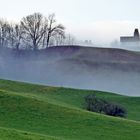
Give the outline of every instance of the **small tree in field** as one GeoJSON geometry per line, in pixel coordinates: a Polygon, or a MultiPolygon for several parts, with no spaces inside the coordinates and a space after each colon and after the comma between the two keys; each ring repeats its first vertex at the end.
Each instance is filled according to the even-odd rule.
{"type": "Polygon", "coordinates": [[[103,113],[107,115],[113,116],[126,117],[126,115],[127,113],[125,109],[119,105],[109,102],[103,99],[98,98],[94,95],[92,94],[85,97],[85,108],[89,111],[100,113],[103,113]]]}

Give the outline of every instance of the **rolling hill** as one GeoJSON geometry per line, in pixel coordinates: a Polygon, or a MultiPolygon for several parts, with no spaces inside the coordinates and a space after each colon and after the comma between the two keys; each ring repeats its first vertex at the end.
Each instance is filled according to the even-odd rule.
{"type": "Polygon", "coordinates": [[[17,52],[15,50],[11,50],[4,52],[0,51],[0,77],[4,79],[8,79],[21,81],[32,82],[32,83],[48,85],[53,86],[60,86],[72,88],[83,89],[92,89],[104,91],[113,92],[125,95],[134,96],[140,96],[140,85],[139,87],[140,79],[140,74],[139,76],[140,68],[140,55],[138,52],[134,52],[120,49],[110,48],[80,47],[82,46],[58,46],[56,47],[51,47],[45,50],[40,50],[36,52],[30,51],[26,51],[22,50],[17,52]]]}
{"type": "Polygon", "coordinates": [[[132,140],[139,140],[140,134],[140,117],[140,105],[139,107],[140,97],[132,97],[119,95],[111,93],[89,90],[79,90],[67,88],[57,87],[44,86],[24,83],[4,80],[0,80],[0,139],[3,140],[40,140],[90,140],[113,140],[125,140],[123,139],[132,140]],[[107,100],[121,104],[127,108],[128,114],[127,118],[125,119],[107,116],[100,114],[90,112],[86,111],[83,107],[84,103],[84,97],[89,94],[94,94],[107,100]]]}

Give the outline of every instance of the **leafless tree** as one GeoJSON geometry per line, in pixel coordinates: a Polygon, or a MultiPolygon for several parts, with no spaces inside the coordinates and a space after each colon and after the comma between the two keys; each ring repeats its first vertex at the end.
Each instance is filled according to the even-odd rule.
{"type": "Polygon", "coordinates": [[[50,16],[49,14],[48,21],[47,36],[47,48],[49,45],[51,37],[52,38],[58,35],[62,36],[63,38],[64,36],[65,31],[64,33],[65,27],[61,24],[57,24],[56,20],[55,19],[55,14],[51,14],[50,16]]]}
{"type": "Polygon", "coordinates": [[[7,47],[8,45],[8,39],[10,30],[10,26],[8,22],[2,19],[0,21],[0,46],[3,47],[7,47]]]}
{"type": "Polygon", "coordinates": [[[64,44],[65,38],[65,29],[63,25],[62,24],[58,24],[55,19],[55,15],[53,14],[49,15],[48,19],[41,14],[39,13],[35,13],[24,17],[23,17],[19,24],[17,23],[10,23],[6,21],[1,19],[0,22],[0,46],[3,47],[15,48],[18,50],[21,48],[27,49],[28,48],[35,50],[43,48],[47,48],[48,46],[55,45],[60,45],[64,44]]]}
{"type": "Polygon", "coordinates": [[[65,38],[65,45],[72,45],[76,44],[76,40],[74,36],[70,34],[67,34],[65,38]]]}
{"type": "Polygon", "coordinates": [[[15,49],[19,50],[20,45],[22,42],[22,35],[23,31],[20,25],[18,24],[13,24],[9,25],[9,30],[8,37],[9,47],[15,48],[15,49]]]}
{"type": "Polygon", "coordinates": [[[65,41],[66,37],[65,36],[57,35],[55,37],[55,44],[56,46],[65,45],[65,41]]]}
{"type": "Polygon", "coordinates": [[[24,17],[21,21],[21,27],[23,28],[24,32],[23,39],[30,44],[30,40],[32,44],[31,45],[35,51],[36,50],[37,50],[43,42],[43,38],[45,33],[46,33],[48,24],[47,25],[47,21],[46,19],[42,14],[38,13],[34,13],[34,14],[24,17]]]}

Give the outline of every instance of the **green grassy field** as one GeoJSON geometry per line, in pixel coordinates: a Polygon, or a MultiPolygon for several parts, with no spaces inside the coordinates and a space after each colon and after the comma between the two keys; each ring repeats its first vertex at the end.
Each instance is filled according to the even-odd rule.
{"type": "Polygon", "coordinates": [[[4,80],[0,80],[0,140],[113,140],[139,140],[140,134],[140,97],[130,97],[104,92],[84,90],[69,89],[65,88],[49,87],[10,81],[4,80]],[[119,118],[107,116],[100,114],[89,112],[84,109],[84,97],[89,94],[96,94],[96,96],[104,98],[107,100],[123,105],[127,109],[128,115],[126,119],[119,118]]]}

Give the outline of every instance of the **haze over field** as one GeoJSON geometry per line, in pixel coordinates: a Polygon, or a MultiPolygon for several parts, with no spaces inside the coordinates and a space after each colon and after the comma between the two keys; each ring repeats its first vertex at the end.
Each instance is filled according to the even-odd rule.
{"type": "Polygon", "coordinates": [[[61,86],[79,88],[93,89],[109,91],[132,96],[140,96],[139,89],[140,91],[139,83],[140,79],[139,72],[139,54],[134,52],[129,52],[122,50],[114,49],[119,48],[127,50],[140,51],[140,46],[121,46],[119,40],[121,36],[132,36],[135,28],[139,28],[140,26],[139,6],[140,2],[137,0],[135,2],[128,0],[121,1],[121,0],[116,1],[110,0],[76,0],[78,1],[70,0],[67,1],[63,0],[59,1],[55,0],[49,1],[50,0],[35,1],[31,0],[19,1],[15,0],[8,2],[7,0],[0,3],[4,6],[0,9],[0,17],[7,19],[6,25],[4,20],[1,20],[1,48],[10,48],[20,50],[27,48],[27,54],[24,55],[20,56],[21,51],[17,52],[18,56],[14,57],[13,56],[15,52],[11,50],[5,54],[1,53],[0,60],[0,74],[1,78],[13,79],[57,86],[61,86]],[[46,50],[38,55],[33,54],[32,50],[40,52],[40,50],[54,45],[76,45],[74,44],[87,45],[94,47],[98,47],[99,49],[95,48],[89,48],[87,47],[79,49],[79,47],[74,48],[60,47],[54,49],[51,53],[46,51],[46,50]],[[40,26],[38,29],[39,33],[35,34],[33,29],[34,25],[28,27],[28,23],[33,23],[27,19],[40,18],[40,26]],[[72,34],[71,40],[77,39],[77,41],[68,43],[69,36],[63,37],[68,33],[72,34]],[[51,25],[51,19],[55,24],[53,26],[56,30],[49,35],[51,25]],[[53,12],[56,13],[57,21],[54,15],[53,12]],[[10,20],[11,21],[17,24],[11,24],[10,20]],[[85,40],[89,43],[84,44],[85,40]],[[5,29],[5,33],[3,33],[3,28],[5,29]],[[33,13],[38,11],[41,13],[33,13]],[[106,48],[114,48],[113,50],[106,48]],[[101,47],[107,49],[100,49],[101,47]],[[29,60],[25,58],[26,55],[29,60]]]}
{"type": "Polygon", "coordinates": [[[38,54],[34,54],[34,52],[29,52],[18,55],[19,52],[15,53],[16,52],[11,52],[5,55],[1,55],[0,60],[0,77],[3,78],[21,81],[25,81],[47,85],[68,87],[84,89],[94,89],[98,90],[114,92],[120,94],[132,96],[140,96],[140,85],[139,87],[140,79],[140,74],[139,76],[140,68],[140,57],[139,53],[116,49],[107,49],[93,48],[73,46],[70,47],[66,46],[62,47],[56,47],[48,48],[45,52],[43,51],[38,52],[38,54]]]}

